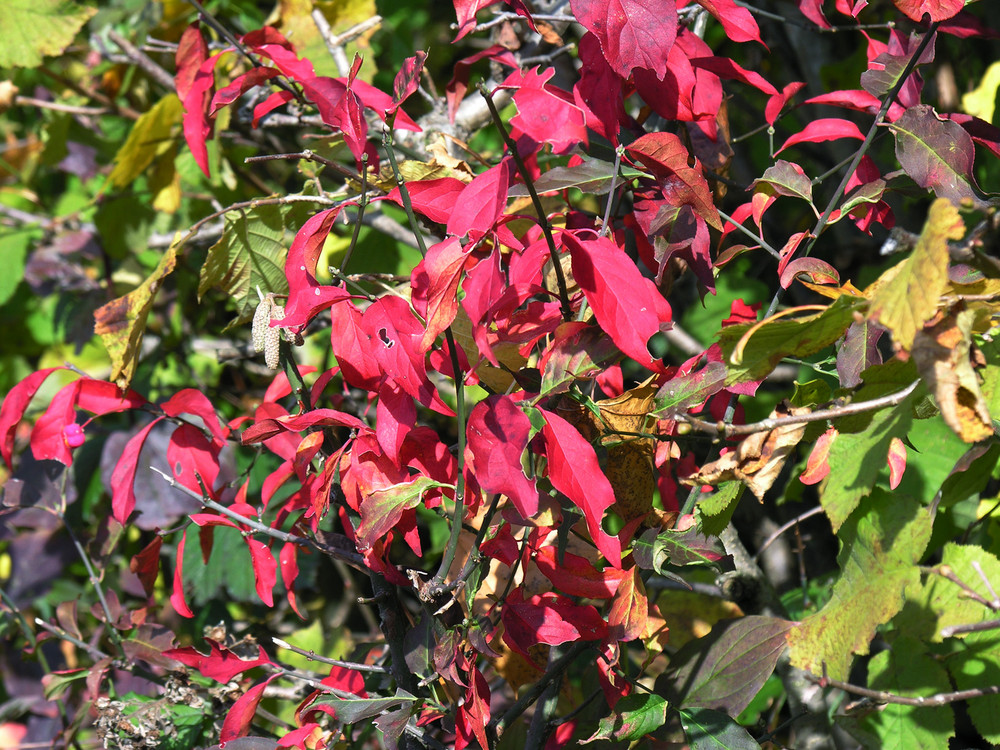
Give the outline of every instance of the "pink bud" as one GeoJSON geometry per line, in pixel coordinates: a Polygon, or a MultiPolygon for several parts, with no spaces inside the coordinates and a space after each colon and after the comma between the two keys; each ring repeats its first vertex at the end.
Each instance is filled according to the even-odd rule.
{"type": "Polygon", "coordinates": [[[85,441],[85,436],[83,428],[81,425],[74,423],[65,426],[63,430],[63,436],[66,443],[69,447],[74,448],[81,446],[85,441]]]}

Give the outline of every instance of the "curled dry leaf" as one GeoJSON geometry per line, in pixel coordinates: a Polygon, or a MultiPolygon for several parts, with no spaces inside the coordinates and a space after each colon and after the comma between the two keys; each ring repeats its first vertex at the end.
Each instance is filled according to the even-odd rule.
{"type": "Polygon", "coordinates": [[[918,332],[914,338],[912,356],[920,373],[932,391],[945,423],[963,440],[970,443],[985,439],[994,434],[991,418],[970,358],[972,326],[977,313],[973,310],[953,311],[941,315],[933,324],[918,332]]]}
{"type": "MultiPolygon", "coordinates": [[[[685,480],[686,484],[696,485],[701,484],[716,485],[724,481],[737,480],[744,482],[760,501],[776,480],[786,460],[805,432],[806,424],[783,425],[771,430],[751,434],[734,450],[703,466],[698,473],[685,480]]],[[[769,415],[772,419],[807,414],[811,409],[804,407],[791,407],[784,401],[769,415]]]]}

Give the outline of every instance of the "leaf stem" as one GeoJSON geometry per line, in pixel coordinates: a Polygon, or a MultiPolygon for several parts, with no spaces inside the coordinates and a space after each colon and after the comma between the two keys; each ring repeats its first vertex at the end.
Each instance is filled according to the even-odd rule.
{"type": "Polygon", "coordinates": [[[484,86],[480,83],[479,90],[489,109],[491,117],[503,140],[526,186],[548,247],[559,291],[561,313],[565,323],[573,319],[567,284],[549,221],[526,166],[518,151],[516,143],[512,140],[503,123],[493,101],[491,92],[487,92],[484,86]]]}

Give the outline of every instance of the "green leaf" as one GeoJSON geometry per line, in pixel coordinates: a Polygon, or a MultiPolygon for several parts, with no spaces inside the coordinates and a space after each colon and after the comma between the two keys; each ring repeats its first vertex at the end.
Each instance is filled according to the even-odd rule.
{"type": "Polygon", "coordinates": [[[742,481],[728,481],[719,485],[715,492],[699,498],[695,510],[695,515],[700,529],[706,534],[718,537],[728,525],[746,486],[742,481]]]}
{"type": "Polygon", "coordinates": [[[670,418],[692,407],[702,403],[724,387],[727,373],[725,365],[720,362],[710,362],[700,369],[682,376],[678,376],[665,383],[656,394],[653,414],[661,418],[670,418]]]}
{"type": "MultiPolygon", "coordinates": [[[[898,628],[926,642],[943,642],[942,629],[952,626],[977,623],[995,617],[990,610],[967,596],[957,584],[939,575],[928,575],[921,585],[907,590],[907,601],[901,614],[896,620],[898,628]]],[[[977,546],[948,543],[944,546],[940,565],[949,567],[959,579],[963,581],[988,601],[992,599],[992,594],[986,590],[982,580],[974,565],[978,565],[988,581],[1000,581],[1000,561],[993,555],[977,546]]],[[[966,634],[957,637],[968,638],[966,634]]]]}
{"type": "Polygon", "coordinates": [[[736,723],[734,719],[722,712],[703,708],[680,709],[680,719],[691,750],[759,750],[760,746],[743,727],[736,723]]]}
{"type": "MultiPolygon", "coordinates": [[[[888,703],[857,717],[838,721],[863,743],[865,747],[877,747],[883,750],[910,750],[944,748],[956,731],[952,706],[912,706],[888,703]]],[[[868,666],[868,687],[908,697],[925,697],[939,693],[949,692],[951,688],[947,673],[937,660],[929,655],[921,642],[913,638],[899,637],[892,642],[889,648],[873,656],[868,666]]]]}
{"type": "Polygon", "coordinates": [[[14,230],[0,234],[0,244],[4,249],[4,272],[0,277],[0,306],[8,302],[15,292],[24,275],[25,261],[29,246],[38,238],[38,232],[31,229],[19,228],[14,230]]]}
{"type": "Polygon", "coordinates": [[[580,743],[584,744],[602,739],[617,741],[636,741],[664,725],[666,718],[667,700],[657,695],[643,692],[638,692],[621,698],[610,715],[601,719],[597,731],[589,738],[580,743]]]}
{"type": "Polygon", "coordinates": [[[118,151],[114,160],[115,166],[108,178],[114,187],[124,188],[134,181],[153,161],[157,156],[170,148],[174,143],[173,133],[176,126],[181,124],[183,117],[183,107],[177,95],[170,93],[141,116],[134,124],[128,138],[118,151]]]}
{"type": "Polygon", "coordinates": [[[451,487],[435,481],[425,476],[420,476],[413,481],[394,485],[371,492],[362,499],[360,507],[361,522],[357,529],[358,545],[363,548],[370,547],[377,541],[385,536],[399,521],[404,511],[415,508],[421,504],[424,493],[433,487],[451,487]]]}
{"type": "Polygon", "coordinates": [[[251,320],[259,300],[256,287],[265,293],[285,294],[288,290],[284,269],[287,224],[290,207],[265,205],[238,212],[234,211],[226,214],[223,236],[209,250],[208,256],[201,270],[198,292],[199,300],[209,289],[214,288],[231,297],[237,308],[237,318],[230,323],[230,327],[251,320]]]}
{"type": "Polygon", "coordinates": [[[716,709],[735,717],[747,706],[772,673],[779,657],[785,649],[786,636],[793,623],[781,619],[756,615],[718,622],[708,635],[689,642],[671,659],[671,670],[665,682],[666,694],[675,704],[687,708],[698,707],[716,709]]]}
{"type": "MultiPolygon", "coordinates": [[[[945,663],[958,690],[976,689],[994,685],[1000,685],[1000,633],[996,629],[981,632],[971,633],[964,639],[963,648],[945,663]]],[[[988,743],[1000,743],[1000,695],[988,695],[968,700],[967,705],[968,713],[975,727],[988,743]]]]}
{"type": "MultiPolygon", "coordinates": [[[[614,163],[598,160],[590,160],[573,167],[555,167],[542,174],[533,184],[538,195],[548,192],[561,191],[570,188],[576,188],[586,193],[603,194],[610,192],[614,175],[614,163]]],[[[622,167],[617,185],[641,177],[646,177],[645,173],[628,167],[622,167]]],[[[513,197],[524,197],[529,195],[526,186],[519,184],[511,187],[509,195],[513,197]]]]}
{"type": "Polygon", "coordinates": [[[932,189],[938,197],[959,204],[965,199],[977,204],[981,203],[973,187],[973,168],[975,153],[974,141],[961,125],[951,120],[940,120],[930,105],[916,105],[907,109],[904,114],[889,126],[896,138],[896,156],[904,171],[919,187],[932,189]]]}
{"type": "Polygon", "coordinates": [[[905,590],[920,583],[920,574],[917,565],[929,540],[933,523],[931,514],[917,502],[902,495],[895,495],[877,489],[865,499],[840,530],[841,550],[837,560],[842,574],[833,589],[830,601],[817,613],[806,618],[789,633],[788,639],[793,665],[817,675],[825,673],[834,679],[848,680],[853,654],[865,654],[878,626],[890,620],[902,608],[905,590]]]}
{"type": "Polygon", "coordinates": [[[812,205],[812,183],[799,166],[787,161],[778,159],[773,166],[768,168],[764,173],[762,177],[754,181],[751,185],[755,190],[768,196],[781,196],[798,197],[812,205]]]}
{"type": "Polygon", "coordinates": [[[352,724],[378,715],[401,704],[411,704],[416,700],[414,696],[398,688],[395,696],[386,698],[361,698],[351,699],[325,695],[308,705],[308,709],[312,710],[322,706],[329,706],[334,710],[337,720],[345,724],[352,724]]]}
{"type": "Polygon", "coordinates": [[[96,8],[81,6],[71,0],[5,0],[0,18],[0,67],[18,67],[33,68],[41,64],[43,57],[62,53],[83,26],[96,12],[96,8]]]}
{"type": "Polygon", "coordinates": [[[779,319],[766,323],[753,331],[738,350],[742,338],[750,332],[750,324],[725,327],[719,334],[719,341],[728,370],[727,385],[748,381],[764,379],[785,356],[806,357],[828,347],[841,337],[854,320],[854,314],[860,304],[857,299],[841,296],[821,313],[797,319],[779,319]]]}
{"type": "Polygon", "coordinates": [[[927,221],[912,253],[907,259],[883,275],[884,282],[875,291],[872,297],[868,317],[889,329],[895,342],[907,351],[912,350],[915,336],[937,312],[941,296],[948,284],[949,250],[948,239],[960,239],[964,234],[964,224],[956,208],[947,200],[939,198],[931,205],[927,221]]]}
{"type": "MultiPolygon", "coordinates": [[[[185,590],[190,593],[189,603],[193,606],[202,607],[216,601],[258,602],[255,578],[247,545],[239,530],[229,527],[212,527],[213,542],[208,564],[204,564],[199,544],[189,543],[185,545],[183,567],[185,590]]],[[[198,533],[210,533],[200,529],[198,533]]]]}
{"type": "Polygon", "coordinates": [[[721,542],[717,537],[707,536],[698,530],[695,525],[683,531],[667,530],[660,532],[656,529],[650,529],[634,542],[633,551],[637,565],[644,569],[662,572],[663,566],[667,564],[677,566],[700,564],[717,566],[718,561],[726,554],[721,542]]]}

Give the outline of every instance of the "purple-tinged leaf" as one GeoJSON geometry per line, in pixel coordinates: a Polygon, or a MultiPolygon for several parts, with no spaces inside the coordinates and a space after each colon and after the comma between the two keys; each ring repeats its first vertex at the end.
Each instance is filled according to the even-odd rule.
{"type": "Polygon", "coordinates": [[[836,366],[841,386],[845,388],[854,388],[861,383],[861,373],[869,367],[882,364],[882,357],[877,344],[885,332],[885,328],[868,320],[853,322],[846,334],[843,342],[837,351],[836,366]]]}
{"type": "Polygon", "coordinates": [[[661,81],[666,73],[668,55],[677,35],[678,18],[675,0],[571,0],[572,13],[580,23],[597,37],[605,58],[613,69],[623,78],[628,78],[635,68],[650,69],[661,81]]]}

